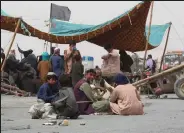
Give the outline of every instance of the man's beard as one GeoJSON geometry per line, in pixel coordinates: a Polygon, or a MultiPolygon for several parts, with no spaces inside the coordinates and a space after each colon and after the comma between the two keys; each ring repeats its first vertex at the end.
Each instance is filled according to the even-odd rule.
{"type": "Polygon", "coordinates": [[[93,80],[92,79],[88,79],[87,81],[90,85],[91,84],[93,80]]]}

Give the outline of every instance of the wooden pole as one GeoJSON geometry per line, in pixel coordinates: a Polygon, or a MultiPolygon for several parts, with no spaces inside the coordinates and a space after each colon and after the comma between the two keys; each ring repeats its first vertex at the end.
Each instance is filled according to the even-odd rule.
{"type": "MultiPolygon", "coordinates": [[[[50,10],[50,14],[49,27],[49,34],[50,32],[51,25],[52,23],[51,24],[52,15],[51,17],[52,7],[52,2],[51,5],[50,10]]],[[[50,41],[50,54],[51,56],[52,48],[52,43],[50,41]]]]}
{"type": "Polygon", "coordinates": [[[157,80],[158,80],[158,78],[165,76],[178,71],[183,70],[184,70],[184,64],[181,64],[181,65],[174,67],[170,69],[166,70],[162,72],[149,77],[138,81],[132,84],[134,86],[139,86],[144,84],[150,82],[157,80]]]}
{"type": "Polygon", "coordinates": [[[3,71],[7,58],[11,49],[16,36],[16,34],[21,23],[21,19],[19,19],[14,33],[11,43],[5,57],[5,59],[3,63],[1,69],[1,73],[3,71]]]}
{"type": "Polygon", "coordinates": [[[153,9],[154,1],[152,1],[151,9],[150,20],[149,24],[148,35],[145,48],[144,60],[143,65],[143,69],[144,71],[146,59],[148,46],[150,36],[151,26],[153,13],[153,9]]]}
{"type": "Polygon", "coordinates": [[[161,72],[163,62],[165,53],[166,51],[167,46],[168,42],[169,35],[170,33],[171,25],[172,23],[170,21],[170,26],[169,27],[167,36],[165,45],[164,50],[162,56],[160,65],[159,72],[161,72]]]}

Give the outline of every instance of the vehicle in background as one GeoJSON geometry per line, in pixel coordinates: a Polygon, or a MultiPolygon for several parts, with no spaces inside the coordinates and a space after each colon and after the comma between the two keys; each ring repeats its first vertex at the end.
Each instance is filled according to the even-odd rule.
{"type": "Polygon", "coordinates": [[[165,70],[173,67],[184,63],[184,51],[169,51],[171,52],[167,52],[164,57],[163,64],[163,68],[161,69],[165,70]]]}

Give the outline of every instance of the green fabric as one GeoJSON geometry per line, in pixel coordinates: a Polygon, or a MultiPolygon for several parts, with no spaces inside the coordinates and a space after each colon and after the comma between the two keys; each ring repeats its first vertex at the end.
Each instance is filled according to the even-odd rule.
{"type": "Polygon", "coordinates": [[[88,83],[84,83],[80,86],[80,90],[83,91],[88,98],[89,99],[93,102],[97,101],[96,100],[93,95],[92,90],[92,89],[88,83]]]}
{"type": "Polygon", "coordinates": [[[108,112],[110,108],[110,102],[107,100],[101,100],[103,101],[98,101],[93,103],[92,106],[96,113],[97,112],[108,112]]]}

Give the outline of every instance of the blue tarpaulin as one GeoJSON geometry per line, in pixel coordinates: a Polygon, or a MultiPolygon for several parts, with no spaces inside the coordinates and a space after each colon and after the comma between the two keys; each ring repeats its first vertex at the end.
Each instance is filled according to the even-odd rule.
{"type": "MultiPolygon", "coordinates": [[[[152,25],[151,28],[151,33],[150,31],[151,35],[150,33],[149,43],[153,46],[159,46],[160,45],[162,41],[166,30],[170,27],[171,23],[165,23],[167,24],[159,25],[152,25]]],[[[146,26],[146,33],[145,31],[146,35],[148,35],[148,32],[149,28],[150,27],[146,26]]]]}
{"type": "Polygon", "coordinates": [[[115,18],[111,20],[110,20],[98,25],[94,25],[80,24],[76,24],[68,22],[55,19],[52,19],[51,21],[52,25],[51,26],[50,33],[58,36],[71,36],[84,34],[101,28],[109,24],[128,14],[133,8],[131,8],[131,9],[122,14],[115,18]]]}

